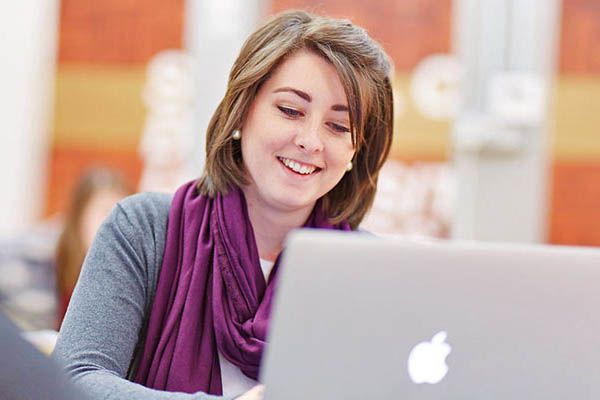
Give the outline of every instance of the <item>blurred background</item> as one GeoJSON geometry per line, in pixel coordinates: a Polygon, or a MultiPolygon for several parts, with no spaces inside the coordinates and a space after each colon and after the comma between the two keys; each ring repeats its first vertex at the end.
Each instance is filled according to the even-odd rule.
{"type": "Polygon", "coordinates": [[[353,20],[382,44],[394,61],[395,137],[391,157],[381,174],[379,194],[364,227],[380,234],[597,246],[600,242],[600,0],[379,0],[367,2],[358,0],[44,0],[25,0],[5,5],[1,18],[0,117],[3,123],[0,148],[0,308],[29,330],[56,329],[68,301],[88,240],[113,203],[127,194],[145,190],[172,191],[180,184],[199,175],[203,166],[204,130],[213,111],[224,92],[228,71],[244,39],[268,15],[292,7],[353,20]]]}

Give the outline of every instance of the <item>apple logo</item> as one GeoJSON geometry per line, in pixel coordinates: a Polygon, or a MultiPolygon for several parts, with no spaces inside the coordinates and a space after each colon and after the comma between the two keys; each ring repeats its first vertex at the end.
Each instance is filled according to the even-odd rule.
{"type": "Polygon", "coordinates": [[[435,384],[439,382],[444,378],[448,371],[448,367],[445,360],[451,351],[451,346],[445,342],[447,334],[444,330],[434,335],[431,341],[425,341],[417,344],[411,351],[408,360],[408,372],[411,379],[414,383],[420,384],[422,383],[435,384]]]}

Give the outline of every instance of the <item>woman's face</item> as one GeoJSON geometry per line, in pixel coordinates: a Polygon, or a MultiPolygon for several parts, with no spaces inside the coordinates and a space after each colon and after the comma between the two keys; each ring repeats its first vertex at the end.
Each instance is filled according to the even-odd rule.
{"type": "Polygon", "coordinates": [[[331,190],[342,178],[354,154],[346,96],[341,82],[334,67],[326,60],[309,51],[298,51],[285,60],[262,86],[252,104],[242,128],[241,150],[245,166],[249,174],[250,183],[242,189],[249,204],[265,206],[277,211],[310,211],[317,200],[331,190]]]}

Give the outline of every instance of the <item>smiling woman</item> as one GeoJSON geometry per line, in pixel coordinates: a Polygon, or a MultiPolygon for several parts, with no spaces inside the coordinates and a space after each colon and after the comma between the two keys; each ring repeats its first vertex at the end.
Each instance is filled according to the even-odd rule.
{"type": "MultiPolygon", "coordinates": [[[[242,127],[241,152],[249,182],[241,187],[249,207],[250,221],[262,220],[273,228],[279,223],[288,221],[287,225],[301,225],[313,209],[316,201],[331,190],[342,178],[355,152],[351,133],[344,89],[334,67],[320,56],[303,49],[295,53],[279,66],[259,90],[242,127]],[[309,70],[311,74],[302,73],[309,70]]],[[[267,237],[261,242],[268,247],[258,249],[264,258],[273,260],[281,250],[279,242],[270,243],[267,237]]]]}
{"type": "MultiPolygon", "coordinates": [[[[333,222],[348,221],[353,228],[358,225],[372,204],[376,187],[378,173],[389,152],[392,140],[393,108],[390,78],[391,67],[388,57],[363,29],[347,21],[313,16],[303,12],[289,12],[280,14],[256,31],[245,43],[232,69],[226,94],[213,116],[207,132],[207,165],[199,186],[202,192],[211,195],[217,192],[226,192],[230,186],[242,187],[248,183],[244,158],[239,144],[232,140],[231,132],[241,129],[263,85],[269,85],[271,78],[281,74],[281,69],[295,68],[293,77],[289,73],[283,77],[301,83],[314,85],[313,94],[285,82],[273,89],[296,94],[298,98],[315,107],[333,108],[335,118],[327,123],[332,130],[349,131],[355,154],[352,160],[352,173],[346,174],[333,189],[322,196],[322,208],[333,222]],[[320,103],[337,94],[337,103],[325,105],[320,103]],[[315,96],[319,97],[317,106],[310,101],[315,96]],[[317,83],[317,73],[321,79],[320,87],[317,83]],[[296,60],[299,54],[304,54],[301,60],[296,60]]],[[[277,107],[291,118],[304,117],[303,111],[284,102],[277,107]]],[[[292,101],[293,97],[287,96],[280,100],[292,101]]]]}
{"type": "Polygon", "coordinates": [[[279,14],[255,31],[245,43],[231,71],[227,90],[208,127],[206,168],[200,180],[181,186],[173,197],[145,194],[130,197],[120,203],[100,229],[86,260],[55,349],[79,384],[100,398],[158,399],[207,399],[206,394],[260,398],[261,389],[248,390],[256,385],[266,341],[280,255],[288,232],[302,226],[324,229],[349,230],[357,227],[373,202],[379,171],[389,152],[393,128],[390,64],[384,51],[362,29],[345,20],[338,20],[296,11],[279,14]]]}

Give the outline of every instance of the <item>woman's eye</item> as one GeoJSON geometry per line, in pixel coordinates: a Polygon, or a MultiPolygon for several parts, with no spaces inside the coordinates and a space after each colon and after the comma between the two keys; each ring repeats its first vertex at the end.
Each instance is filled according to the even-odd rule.
{"type": "Polygon", "coordinates": [[[341,133],[349,132],[351,130],[345,126],[338,124],[334,123],[330,123],[330,127],[335,131],[341,133]]]}
{"type": "Polygon", "coordinates": [[[293,117],[298,117],[302,115],[300,111],[290,108],[282,106],[277,106],[279,110],[288,116],[293,117]]]}

